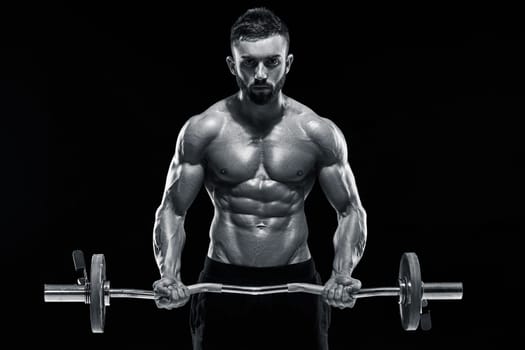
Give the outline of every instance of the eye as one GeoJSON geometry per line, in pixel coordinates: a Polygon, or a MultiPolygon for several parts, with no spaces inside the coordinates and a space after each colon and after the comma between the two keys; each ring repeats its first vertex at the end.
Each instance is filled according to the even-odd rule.
{"type": "Polygon", "coordinates": [[[273,58],[269,58],[265,61],[265,65],[270,67],[274,67],[279,65],[280,63],[280,59],[277,57],[271,57],[273,58]]]}
{"type": "Polygon", "coordinates": [[[257,64],[256,60],[251,58],[247,58],[242,61],[242,65],[248,67],[252,68],[256,66],[257,64]]]}

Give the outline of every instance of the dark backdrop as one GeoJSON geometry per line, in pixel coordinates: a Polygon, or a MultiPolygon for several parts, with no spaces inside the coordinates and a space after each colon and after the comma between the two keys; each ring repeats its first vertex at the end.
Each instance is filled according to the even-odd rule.
{"type": "MultiPolygon", "coordinates": [[[[523,31],[513,9],[403,8],[346,8],[328,4],[296,6],[258,2],[206,5],[200,3],[172,5],[91,2],[74,5],[49,6],[24,4],[2,10],[1,135],[3,189],[2,250],[4,281],[2,288],[6,334],[21,342],[34,340],[59,347],[76,344],[172,344],[175,349],[189,348],[188,306],[170,312],[157,310],[151,301],[114,300],[108,310],[106,334],[90,334],[88,306],[77,304],[43,304],[43,283],[72,283],[75,277],[70,256],[72,249],[83,249],[86,254],[105,253],[111,286],[148,289],[158,276],[151,245],[154,212],[159,203],[178,131],[186,120],[237,89],[223,59],[229,52],[229,26],[249,6],[266,4],[289,24],[295,60],[284,91],[340,126],[349,144],[349,158],[368,217],[369,237],[365,254],[354,275],[366,286],[395,286],[400,255],[409,250],[419,255],[424,281],[462,281],[466,292],[462,302],[431,302],[434,327],[430,332],[404,332],[400,327],[397,302],[390,298],[364,299],[351,310],[334,310],[331,332],[332,349],[393,345],[439,345],[457,349],[484,342],[504,342],[512,337],[520,321],[510,321],[524,288],[515,269],[521,249],[516,240],[523,232],[521,214],[523,149],[519,119],[523,116],[523,31]]],[[[312,253],[324,280],[329,276],[336,216],[316,184],[306,204],[312,253]]],[[[189,211],[186,226],[188,235],[183,257],[183,280],[188,284],[195,283],[207,249],[212,207],[203,190],[189,211]]]]}

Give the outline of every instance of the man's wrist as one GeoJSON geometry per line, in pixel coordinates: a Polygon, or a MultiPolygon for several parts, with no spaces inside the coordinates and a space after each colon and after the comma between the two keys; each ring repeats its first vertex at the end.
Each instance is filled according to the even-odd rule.
{"type": "Polygon", "coordinates": [[[175,281],[180,281],[180,273],[176,273],[162,272],[161,274],[161,278],[163,279],[167,279],[175,281]]]}
{"type": "Polygon", "coordinates": [[[349,261],[345,262],[343,262],[335,263],[332,267],[332,276],[346,276],[350,277],[352,275],[354,268],[353,264],[349,261]]]}

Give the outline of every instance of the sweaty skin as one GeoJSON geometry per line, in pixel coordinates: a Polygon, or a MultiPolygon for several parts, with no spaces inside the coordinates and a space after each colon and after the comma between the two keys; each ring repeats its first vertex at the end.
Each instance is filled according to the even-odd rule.
{"type": "MultiPolygon", "coordinates": [[[[186,213],[202,186],[206,188],[215,210],[209,233],[210,239],[208,257],[224,263],[254,267],[277,266],[303,262],[311,258],[307,242],[308,230],[304,209],[304,203],[316,179],[338,215],[338,225],[333,239],[335,252],[332,277],[325,283],[324,296],[326,302],[337,307],[352,307],[356,301],[350,295],[361,287],[361,283],[350,275],[364,252],[366,237],[366,215],[359,199],[353,175],[347,160],[347,147],[343,134],[332,121],[319,116],[306,106],[281,93],[271,98],[268,106],[260,107],[264,118],[252,118],[246,109],[246,97],[241,86],[240,92],[215,104],[204,112],[189,119],[179,133],[174,157],[171,163],[161,204],[157,210],[154,231],[154,252],[162,278],[154,284],[157,306],[168,309],[184,305],[189,300],[189,292],[180,279],[181,255],[185,240],[184,222],[186,213]]],[[[261,58],[260,62],[235,69],[239,85],[251,78],[284,83],[285,69],[263,60],[278,54],[285,60],[281,41],[278,36],[244,45],[238,49],[240,57],[261,58]]],[[[250,109],[259,110],[256,105],[249,105],[250,109]]],[[[250,86],[253,79],[245,85],[250,86]]]]}

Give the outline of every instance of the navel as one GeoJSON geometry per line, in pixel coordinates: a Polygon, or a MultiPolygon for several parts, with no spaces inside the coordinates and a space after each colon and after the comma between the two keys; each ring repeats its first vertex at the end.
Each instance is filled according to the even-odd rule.
{"type": "Polygon", "coordinates": [[[302,176],[304,174],[302,170],[298,170],[296,174],[298,175],[296,176],[302,176]]]}
{"type": "Polygon", "coordinates": [[[263,229],[268,226],[264,223],[262,222],[259,223],[255,226],[259,229],[263,229]]]}
{"type": "Polygon", "coordinates": [[[224,175],[225,174],[227,174],[227,169],[225,168],[221,168],[220,171],[220,173],[224,175]]]}

